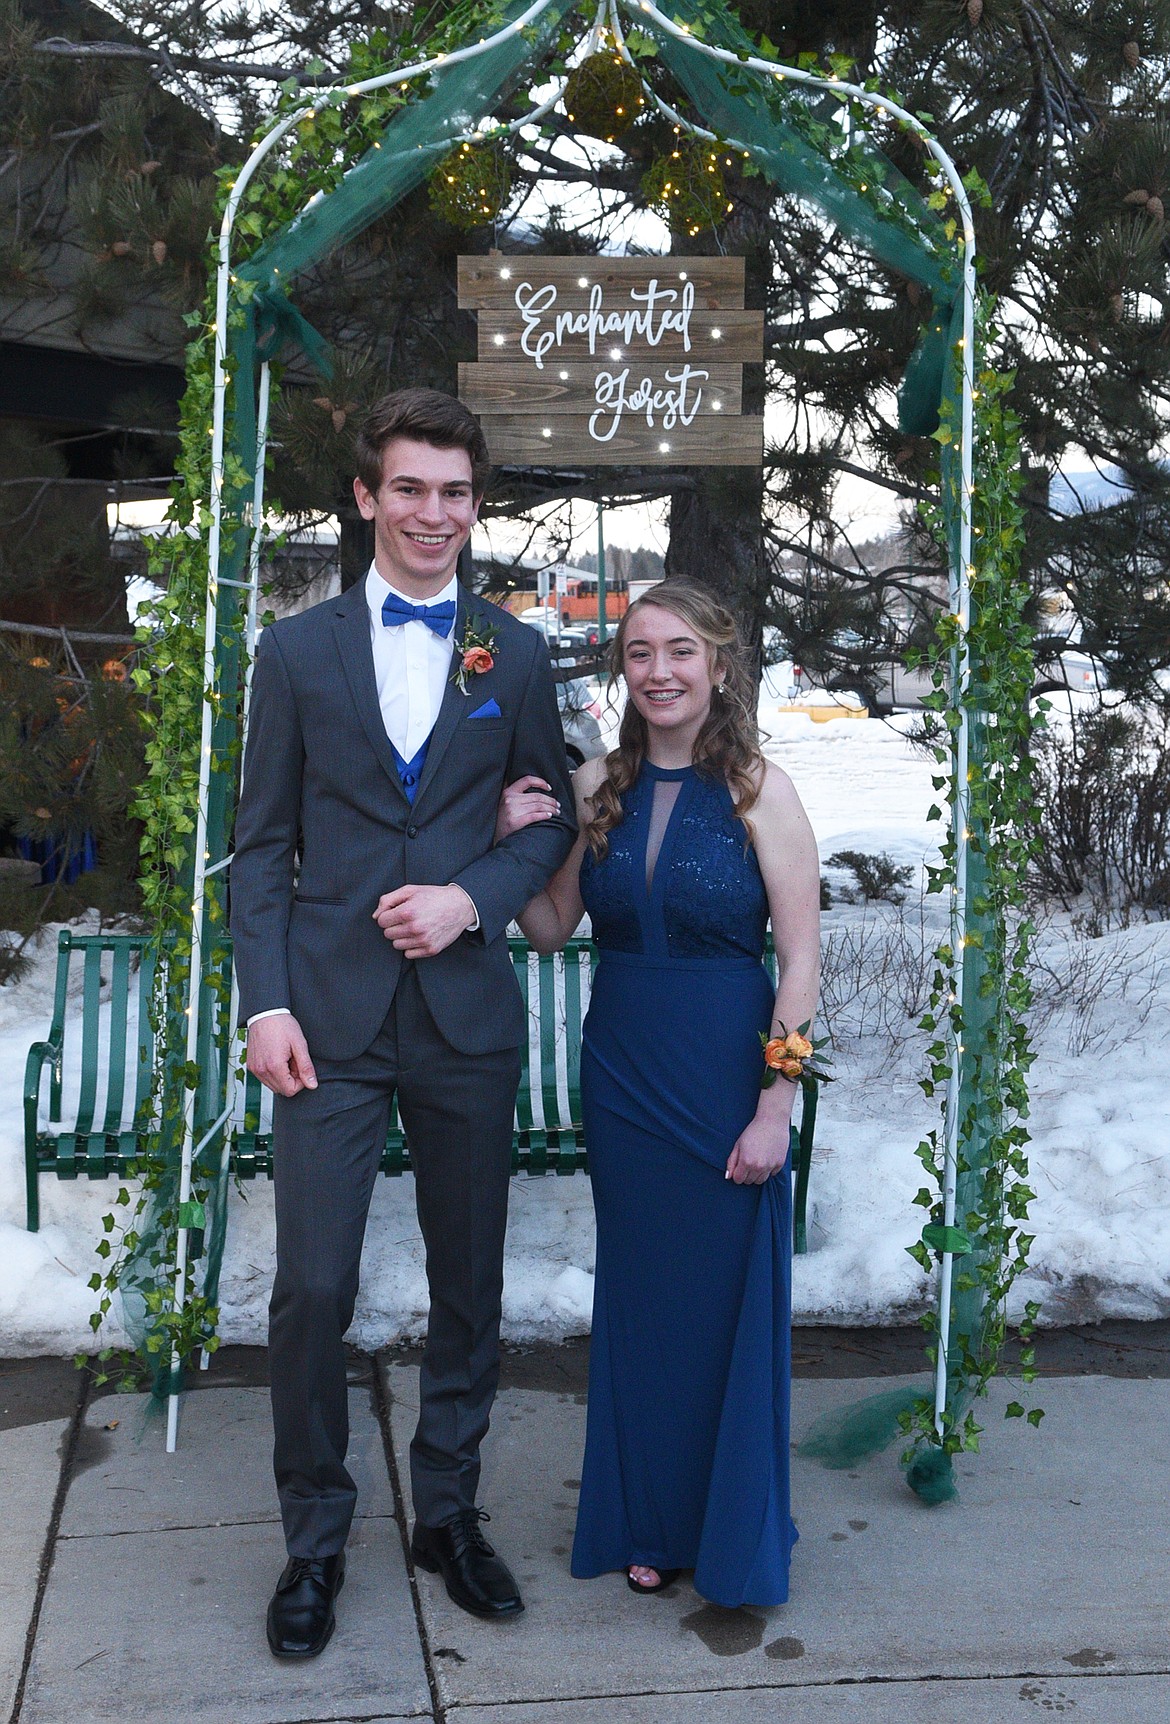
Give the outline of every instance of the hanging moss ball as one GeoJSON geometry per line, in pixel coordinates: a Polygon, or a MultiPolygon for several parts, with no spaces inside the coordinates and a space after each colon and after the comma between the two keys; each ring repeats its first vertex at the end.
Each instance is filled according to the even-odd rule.
{"type": "Polygon", "coordinates": [[[731,211],[732,206],[727,194],[724,171],[729,162],[727,151],[714,142],[679,135],[670,153],[654,160],[641,182],[641,189],[648,204],[664,217],[673,232],[693,236],[704,230],[717,227],[731,211]]]}
{"type": "Polygon", "coordinates": [[[504,148],[497,143],[476,145],[464,142],[448,155],[433,172],[429,181],[429,202],[435,214],[455,227],[470,230],[493,222],[508,198],[511,187],[511,162],[504,148]]]}
{"type": "Polygon", "coordinates": [[[613,51],[601,51],[588,56],[569,76],[562,97],[567,116],[580,132],[611,143],[632,124],[645,107],[645,97],[637,71],[613,51]]]}

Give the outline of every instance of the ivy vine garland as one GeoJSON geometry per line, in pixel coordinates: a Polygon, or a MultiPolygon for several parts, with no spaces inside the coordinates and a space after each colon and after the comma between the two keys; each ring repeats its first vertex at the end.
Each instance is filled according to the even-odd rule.
{"type": "MultiPolygon", "coordinates": [[[[957,1262],[954,1297],[983,1293],[978,1334],[955,1325],[951,1337],[950,1371],[963,1379],[970,1399],[981,1397],[998,1371],[1007,1333],[1006,1308],[1011,1285],[1026,1267],[1033,1236],[1025,1231],[1030,1201],[1026,1075],[1034,1059],[1026,1016],[1031,999],[1028,963],[1033,929],[1027,915],[1026,882],[1038,843],[1031,763],[1032,632],[1026,616],[1029,592],[1020,572],[1023,526],[1018,419],[1009,405],[1013,377],[981,359],[994,339],[990,299],[982,294],[976,319],[975,484],[971,500],[973,541],[968,649],[977,673],[963,702],[980,739],[968,769],[972,841],[980,856],[982,884],[968,938],[984,966],[980,992],[999,1001],[995,1022],[986,1030],[986,1053],[974,1063],[960,1124],[960,1191],[972,1170],[971,1145],[982,1139],[980,1200],[955,1217],[971,1248],[957,1262]]],[[[936,791],[945,799],[930,814],[948,821],[939,867],[928,870],[928,891],[946,895],[957,887],[955,845],[948,818],[954,795],[953,741],[961,704],[952,689],[953,656],[959,647],[958,619],[944,613],[925,659],[931,674],[936,791]]],[[[931,1035],[922,1087],[928,1098],[944,1092],[951,1074],[952,1048],[965,1042],[964,1006],[951,989],[955,954],[946,940],[937,949],[931,996],[920,1026],[931,1035]]],[[[909,1250],[925,1271],[932,1272],[944,1246],[942,1132],[931,1131],[915,1151],[931,1181],[914,1200],[930,1214],[922,1238],[909,1250]]],[[[973,1407],[937,1432],[933,1402],[923,1398],[903,1423],[914,1442],[947,1455],[977,1447],[980,1430],[973,1407]]],[[[1034,1381],[1034,1329],[1039,1305],[1028,1301],[1020,1324],[1022,1380],[1034,1381]]],[[[922,511],[941,547],[947,543],[942,508],[936,503],[922,511]]],[[[1011,1401],[1006,1414],[1038,1425],[1044,1412],[1011,1401]]],[[[944,419],[934,436],[944,448],[956,439],[958,427],[944,419]]],[[[935,1349],[940,1340],[937,1310],[923,1319],[935,1349]]]]}
{"type": "MultiPolygon", "coordinates": [[[[138,1296],[144,1352],[155,1361],[216,1346],[217,1311],[196,1289],[192,1262],[181,1312],[169,1274],[178,1226],[200,1227],[214,1187],[215,1168],[197,1162],[191,1204],[181,1219],[173,1173],[184,1094],[200,1081],[167,1038],[184,1009],[191,950],[191,854],[199,779],[200,717],[205,697],[219,710],[219,690],[204,688],[202,623],[207,587],[207,499],[210,494],[214,285],[210,283],[203,311],[191,315],[179,458],[170,516],[175,531],[151,545],[151,573],[164,590],[144,618],[139,638],[149,650],[133,678],[147,699],[147,774],[136,811],[144,824],[142,889],[160,955],[151,1014],[159,1048],[149,1106],[148,1145],[103,1221],[102,1268],[89,1283],[100,1299],[90,1322],[99,1333],[118,1291],[138,1296]]],[[[965,700],[995,714],[972,786],[972,810],[981,825],[986,872],[983,912],[997,936],[988,947],[989,979],[1002,998],[988,1057],[979,1063],[968,1108],[992,1121],[980,1203],[955,1219],[977,1247],[959,1275],[987,1295],[982,1333],[957,1337],[961,1376],[977,1395],[999,1367],[1007,1291],[1027,1260],[1026,1072],[1031,1059],[1026,1027],[1028,926],[1020,899],[1032,837],[1027,741],[1031,664],[1017,562],[1022,529],[1015,494],[1017,430],[1006,399],[1010,380],[984,366],[976,405],[975,596],[970,641],[983,681],[965,700]]],[[[328,91],[246,190],[236,228],[237,262],[292,219],[315,193],[327,194],[382,134],[391,115],[412,98],[409,86],[356,97],[328,91]]],[[[729,211],[723,168],[729,159],[719,145],[690,138],[650,170],[643,190],[678,231],[714,226],[729,211]]],[[[877,216],[926,246],[931,243],[916,214],[873,180],[871,159],[789,92],[767,87],[766,103],[809,144],[832,157],[834,170],[877,216]]],[[[933,1036],[926,1093],[945,1087],[949,1072],[949,1031],[962,1040],[962,1009],[950,996],[952,953],[939,947],[933,994],[923,1025],[933,1036]]],[[[946,790],[959,705],[949,683],[954,621],[942,618],[932,653],[940,790],[946,790]]],[[[468,3],[449,12],[440,31],[411,54],[443,52],[498,24],[495,10],[468,3]]],[[[906,1422],[911,1437],[947,1455],[978,1440],[974,1417],[937,1432],[932,1406],[923,1401],[906,1422]]],[[[927,1237],[913,1251],[926,1270],[937,1257],[928,1234],[941,1225],[942,1134],[933,1133],[918,1150],[933,1183],[917,1199],[931,1213],[927,1237]]],[[[474,192],[465,208],[480,224],[490,191],[482,146],[456,150],[445,165],[474,192]]],[[[353,50],[347,77],[356,82],[394,63],[390,42],[377,32],[353,50]]],[[[932,889],[946,892],[954,880],[954,846],[948,837],[932,889]]],[[[218,987],[226,989],[225,944],[212,941],[207,963],[218,987]]],[[[237,170],[220,172],[219,211],[225,204],[237,170]]],[[[303,92],[289,86],[277,115],[303,103],[303,92]]],[[[209,913],[222,932],[222,897],[210,892],[209,913]]],[[[929,203],[944,214],[948,193],[937,181],[929,203]]],[[[229,464],[225,483],[238,487],[243,476],[229,464]]],[[[1030,1349],[1023,1354],[1024,1377],[1033,1371],[1030,1349]]],[[[239,295],[229,316],[245,317],[239,295]]]]}

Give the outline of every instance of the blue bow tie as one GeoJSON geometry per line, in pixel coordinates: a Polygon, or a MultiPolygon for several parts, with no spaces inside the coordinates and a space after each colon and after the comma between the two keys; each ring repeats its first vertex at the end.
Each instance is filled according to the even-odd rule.
{"type": "Polygon", "coordinates": [[[385,626],[398,626],[412,620],[421,621],[436,634],[445,639],[451,634],[457,611],[456,601],[451,600],[433,605],[413,605],[392,592],[385,598],[382,608],[382,618],[385,626]]]}

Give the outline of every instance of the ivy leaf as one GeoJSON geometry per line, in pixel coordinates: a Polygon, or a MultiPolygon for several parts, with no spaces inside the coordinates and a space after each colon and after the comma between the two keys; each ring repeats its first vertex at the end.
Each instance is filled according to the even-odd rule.
{"type": "Polygon", "coordinates": [[[962,184],[974,201],[984,208],[992,208],[992,197],[986,181],[976,166],[972,168],[962,177],[962,184]]]}
{"type": "Polygon", "coordinates": [[[625,39],[626,45],[634,59],[644,58],[648,59],[658,57],[658,48],[656,43],[648,34],[636,28],[629,31],[625,39]]]}

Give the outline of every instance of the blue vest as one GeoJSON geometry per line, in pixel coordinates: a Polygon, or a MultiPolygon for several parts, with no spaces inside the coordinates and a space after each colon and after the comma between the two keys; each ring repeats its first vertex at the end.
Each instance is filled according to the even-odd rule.
{"type": "Polygon", "coordinates": [[[411,761],[407,762],[394,745],[390,744],[402,786],[409,803],[413,805],[423,770],[429,746],[429,735],[411,761]]]}

